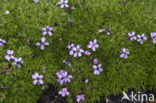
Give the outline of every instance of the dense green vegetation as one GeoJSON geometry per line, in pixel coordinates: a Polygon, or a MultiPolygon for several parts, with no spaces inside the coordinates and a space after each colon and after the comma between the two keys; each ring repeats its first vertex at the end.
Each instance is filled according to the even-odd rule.
{"type": "Polygon", "coordinates": [[[114,94],[115,95],[132,88],[136,90],[156,89],[156,44],[154,44],[150,38],[150,32],[156,32],[156,27],[155,23],[156,19],[155,7],[156,2],[153,0],[69,0],[69,7],[72,9],[60,8],[60,5],[56,5],[59,0],[41,0],[37,3],[30,0],[11,0],[9,1],[5,0],[1,1],[0,10],[0,39],[7,40],[3,47],[0,47],[0,96],[0,103],[36,103],[43,91],[40,85],[34,85],[33,82],[32,76],[37,72],[44,75],[43,82],[44,80],[45,91],[48,87],[47,83],[52,83],[59,91],[64,87],[68,88],[70,95],[66,97],[68,102],[71,103],[76,100],[76,97],[80,92],[84,94],[86,103],[93,103],[100,100],[100,96],[108,97],[109,95],[114,94]],[[83,53],[81,57],[76,58],[70,55],[67,46],[72,43],[79,45],[85,50],[91,51],[91,55],[87,56],[83,53]],[[46,41],[49,42],[49,46],[45,46],[45,50],[41,50],[39,46],[36,46],[36,42],[40,42],[41,37],[43,37],[42,33],[42,29],[48,25],[53,27],[52,36],[45,35],[46,41]],[[72,75],[71,82],[61,86],[57,80],[58,78],[56,73],[63,69],[72,75]],[[21,57],[24,62],[20,69],[15,65],[10,64],[14,61],[12,60],[8,62],[5,58],[7,54],[7,50],[14,50],[14,57],[21,57]],[[134,31],[136,36],[144,33],[148,39],[141,44],[136,40],[132,41],[128,40],[128,33],[134,31]],[[93,58],[97,58],[102,65],[103,71],[98,75],[94,75],[94,71],[92,67],[95,64],[92,62],[93,58]],[[95,52],[87,48],[87,44],[96,38],[99,45],[95,52]],[[122,48],[128,49],[130,53],[127,59],[123,58],[120,58],[122,48]],[[105,32],[101,33],[98,31],[104,28],[112,30],[109,36],[105,32]],[[71,68],[62,61],[70,57],[71,68]],[[9,14],[4,14],[5,10],[9,10],[9,14]],[[88,77],[88,84],[83,80],[88,77]],[[7,86],[7,90],[3,88],[7,86]],[[45,67],[45,74],[43,72],[45,67]]]}

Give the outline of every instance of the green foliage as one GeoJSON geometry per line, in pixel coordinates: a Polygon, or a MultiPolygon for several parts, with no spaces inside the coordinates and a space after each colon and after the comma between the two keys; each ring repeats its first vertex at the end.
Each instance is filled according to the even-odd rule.
{"type": "Polygon", "coordinates": [[[156,31],[155,26],[156,17],[154,4],[154,0],[69,0],[69,5],[75,9],[69,12],[55,5],[59,0],[40,0],[38,4],[30,0],[11,0],[8,2],[5,0],[1,2],[0,11],[0,38],[6,40],[7,42],[4,47],[0,47],[0,87],[6,86],[9,87],[5,90],[0,89],[0,93],[4,98],[0,98],[0,102],[5,103],[36,103],[42,91],[41,86],[33,85],[32,75],[36,72],[42,75],[43,67],[46,67],[46,71],[44,75],[44,79],[45,87],[48,88],[47,84],[51,83],[58,88],[58,92],[62,87],[57,81],[56,72],[59,72],[60,69],[64,69],[74,76],[66,86],[71,93],[71,94],[68,98],[68,102],[72,103],[78,93],[81,92],[85,94],[86,98],[86,103],[92,103],[100,100],[100,96],[106,97],[112,94],[118,94],[131,88],[138,90],[144,90],[150,87],[150,89],[156,89],[156,47],[149,38],[150,38],[149,34],[156,31]],[[87,48],[88,42],[96,38],[100,47],[99,47],[96,52],[92,52],[92,55],[88,57],[84,55],[80,58],[71,57],[68,52],[67,45],[71,43],[80,44],[83,49],[87,48]],[[11,71],[8,70],[8,63],[4,58],[8,49],[13,49],[16,57],[22,57],[24,63],[21,69],[17,69],[17,67],[13,66],[11,71]],[[51,37],[46,36],[50,45],[46,47],[44,51],[41,51],[34,43],[39,42],[42,35],[42,28],[47,25],[54,27],[53,36],[51,37]],[[131,32],[134,31],[138,34],[145,33],[148,39],[142,46],[136,41],[131,41],[127,40],[128,32],[131,32]],[[98,58],[100,63],[102,63],[103,71],[99,76],[94,76],[92,66],[92,58],[98,58]],[[128,59],[120,59],[120,51],[123,47],[127,48],[130,52],[128,59]],[[111,35],[101,34],[98,31],[103,28],[109,28],[112,30],[111,35]],[[71,58],[72,68],[70,68],[62,62],[67,58],[71,58]],[[84,78],[88,76],[89,83],[85,85],[84,78]],[[11,13],[8,15],[4,15],[4,10],[8,10],[11,13]],[[72,26],[68,26],[69,20],[73,20],[72,26]],[[60,36],[64,40],[59,41],[60,36]],[[28,40],[32,42],[29,46],[28,40]],[[4,70],[8,71],[4,75],[4,70]]]}

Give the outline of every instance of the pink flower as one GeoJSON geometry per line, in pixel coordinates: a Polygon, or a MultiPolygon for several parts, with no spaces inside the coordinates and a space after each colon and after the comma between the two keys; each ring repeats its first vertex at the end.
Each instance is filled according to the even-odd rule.
{"type": "Polygon", "coordinates": [[[38,73],[34,73],[36,74],[32,75],[33,80],[34,79],[33,83],[34,85],[39,84],[43,85],[43,81],[42,78],[43,80],[43,75],[39,75],[38,73]]]}
{"type": "Polygon", "coordinates": [[[38,46],[40,46],[40,49],[43,50],[44,50],[45,47],[43,46],[48,46],[49,44],[50,43],[46,42],[46,38],[44,37],[42,37],[41,40],[40,44],[39,42],[35,44],[38,46]]]}
{"type": "Polygon", "coordinates": [[[99,45],[98,43],[97,45],[97,39],[93,39],[95,40],[89,42],[88,48],[91,48],[95,53],[96,49],[97,47],[98,49],[99,45]]]}
{"type": "Polygon", "coordinates": [[[94,73],[94,75],[99,75],[101,71],[102,73],[103,69],[100,67],[103,65],[100,64],[98,65],[93,65],[94,73]]]}
{"type": "Polygon", "coordinates": [[[88,56],[91,55],[91,52],[87,51],[85,51],[84,54],[88,56]]]}
{"type": "Polygon", "coordinates": [[[94,58],[93,61],[94,64],[97,64],[98,63],[98,59],[96,58],[94,58]]]}
{"type": "Polygon", "coordinates": [[[49,26],[47,26],[41,29],[43,30],[42,34],[44,35],[49,34],[47,35],[52,36],[52,32],[53,28],[49,26]]]}
{"type": "Polygon", "coordinates": [[[12,50],[7,50],[7,56],[6,54],[5,59],[7,59],[7,61],[11,61],[10,60],[15,58],[13,55],[14,51],[12,50]]]}
{"type": "Polygon", "coordinates": [[[62,88],[62,90],[57,93],[60,95],[62,95],[62,97],[66,97],[65,96],[70,94],[67,89],[68,88],[62,88]]]}
{"type": "Polygon", "coordinates": [[[88,83],[88,78],[85,78],[85,83],[88,83]]]}
{"type": "Polygon", "coordinates": [[[84,102],[85,100],[85,95],[84,94],[80,94],[78,95],[77,96],[77,102],[79,103],[80,102],[84,102]]]}
{"type": "Polygon", "coordinates": [[[58,40],[62,41],[62,37],[58,40]]]}

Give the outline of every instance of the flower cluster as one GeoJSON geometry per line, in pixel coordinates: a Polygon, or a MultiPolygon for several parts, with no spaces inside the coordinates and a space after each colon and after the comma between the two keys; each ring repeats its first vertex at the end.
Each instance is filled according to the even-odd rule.
{"type": "Polygon", "coordinates": [[[39,75],[38,73],[34,73],[36,74],[32,75],[32,79],[34,79],[33,83],[34,85],[38,84],[39,86],[39,84],[43,85],[43,81],[42,78],[43,80],[43,75],[39,75]]]}
{"type": "Polygon", "coordinates": [[[98,60],[97,58],[94,58],[93,61],[94,64],[92,68],[94,69],[94,75],[99,75],[101,71],[102,72],[103,71],[102,66],[102,64],[98,64],[97,66],[98,60]]]}
{"type": "Polygon", "coordinates": [[[144,42],[144,40],[147,40],[147,38],[144,33],[140,35],[137,35],[137,37],[135,36],[135,32],[131,32],[133,33],[128,33],[128,40],[132,40],[130,41],[136,40],[141,44],[145,43],[144,42]]]}
{"type": "Polygon", "coordinates": [[[72,75],[70,75],[64,70],[59,70],[61,71],[56,73],[56,74],[58,78],[58,82],[62,85],[67,83],[72,81],[70,80],[72,77],[72,75]]]}
{"type": "Polygon", "coordinates": [[[6,42],[5,40],[1,39],[0,40],[0,47],[3,47],[6,42]]]}
{"type": "Polygon", "coordinates": [[[14,60],[15,61],[11,64],[14,65],[15,65],[19,68],[21,68],[21,65],[25,62],[23,62],[21,57],[17,58],[13,56],[14,52],[13,50],[7,50],[7,56],[6,54],[5,58],[9,63],[10,60],[14,60]]]}
{"type": "Polygon", "coordinates": [[[69,7],[68,2],[68,0],[59,0],[61,1],[57,2],[57,4],[61,5],[61,8],[65,8],[64,7],[68,8],[69,7]]]}
{"type": "MultiPolygon", "coordinates": [[[[42,50],[43,50],[46,48],[44,47],[49,45],[49,42],[46,42],[46,38],[45,37],[42,37],[41,40],[41,42],[37,42],[36,45],[41,47],[39,48],[42,50]]],[[[52,32],[53,28],[49,26],[45,26],[47,27],[42,28],[42,32],[43,30],[42,35],[45,36],[47,34],[50,36],[52,36],[52,32]]]]}
{"type": "Polygon", "coordinates": [[[129,54],[130,54],[129,50],[125,48],[122,48],[120,58],[124,58],[127,59],[129,54]]]}
{"type": "MultiPolygon", "coordinates": [[[[67,47],[70,51],[69,50],[69,55],[76,57],[81,57],[82,56],[82,52],[83,53],[88,56],[91,55],[91,52],[87,50],[85,52],[81,47],[80,49],[80,45],[75,46],[75,44],[73,43],[69,44],[67,47]]],[[[89,41],[89,45],[88,46],[87,45],[88,49],[92,49],[93,52],[94,50],[94,53],[99,46],[99,44],[97,44],[97,39],[92,40],[94,41],[89,41]]]]}
{"type": "Polygon", "coordinates": [[[150,33],[151,38],[154,44],[156,44],[156,32],[151,32],[153,33],[150,33]]]}
{"type": "MultiPolygon", "coordinates": [[[[128,36],[128,40],[134,41],[132,40],[137,40],[137,42],[140,42],[138,43],[143,44],[146,39],[147,41],[147,38],[144,33],[140,35],[135,36],[135,32],[130,33],[129,31],[128,36]]],[[[120,56],[120,58],[124,58],[127,59],[129,54],[130,54],[129,50],[125,48],[122,48],[120,56]]]]}
{"type": "MultiPolygon", "coordinates": [[[[72,78],[72,75],[68,75],[68,73],[64,70],[60,70],[60,71],[56,73],[57,77],[58,77],[58,81],[61,85],[64,84],[65,84],[71,81],[70,79],[72,78]]],[[[58,94],[62,95],[62,97],[66,97],[65,96],[70,94],[67,90],[67,88],[61,88],[63,89],[59,91],[58,94]]]]}

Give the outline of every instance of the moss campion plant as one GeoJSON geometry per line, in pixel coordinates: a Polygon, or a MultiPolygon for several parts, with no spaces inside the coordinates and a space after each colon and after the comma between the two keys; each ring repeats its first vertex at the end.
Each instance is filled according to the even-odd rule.
{"type": "Polygon", "coordinates": [[[37,103],[41,94],[48,88],[48,84],[53,84],[56,89],[57,87],[58,95],[61,97],[67,98],[68,103],[80,102],[91,103],[95,103],[96,101],[100,101],[100,97],[106,98],[113,94],[116,95],[130,89],[140,90],[144,90],[148,89],[152,90],[156,90],[156,31],[155,27],[156,15],[154,11],[155,7],[155,0],[8,0],[1,0],[0,13],[0,103],[37,103]]]}

